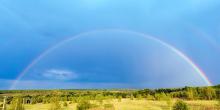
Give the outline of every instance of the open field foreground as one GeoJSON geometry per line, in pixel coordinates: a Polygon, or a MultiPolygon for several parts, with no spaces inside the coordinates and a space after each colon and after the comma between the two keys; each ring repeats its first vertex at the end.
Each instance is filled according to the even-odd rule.
{"type": "Polygon", "coordinates": [[[80,89],[46,90],[0,90],[0,110],[220,110],[220,85],[215,85],[217,86],[197,87],[171,88],[149,89],[80,89]]]}
{"type": "MultiPolygon", "coordinates": [[[[123,99],[120,101],[116,99],[112,99],[114,100],[106,100],[101,103],[97,101],[91,101],[91,103],[96,105],[97,106],[88,110],[171,110],[173,105],[175,102],[175,100],[172,100],[170,106],[167,101],[155,101],[140,99],[141,100],[133,99],[135,100],[127,99],[123,99]]],[[[217,107],[218,102],[216,101],[196,100],[198,101],[184,101],[190,106],[188,107],[192,110],[220,110],[217,107]]],[[[39,103],[41,104],[25,104],[24,106],[25,110],[52,110],[51,108],[52,104],[45,104],[39,103]]],[[[60,110],[77,110],[77,103],[73,103],[69,101],[67,102],[67,106],[64,106],[64,102],[60,102],[61,107],[60,110]]],[[[9,108],[11,107],[9,106],[8,106],[9,108]]]]}

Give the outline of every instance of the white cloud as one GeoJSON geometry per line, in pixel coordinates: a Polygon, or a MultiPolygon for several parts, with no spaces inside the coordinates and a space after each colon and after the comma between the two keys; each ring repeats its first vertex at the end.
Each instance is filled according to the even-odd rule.
{"type": "Polygon", "coordinates": [[[77,78],[77,74],[75,72],[67,70],[57,69],[51,69],[49,70],[48,70],[42,74],[42,76],[49,79],[60,80],[67,80],[76,79],[77,78]]]}

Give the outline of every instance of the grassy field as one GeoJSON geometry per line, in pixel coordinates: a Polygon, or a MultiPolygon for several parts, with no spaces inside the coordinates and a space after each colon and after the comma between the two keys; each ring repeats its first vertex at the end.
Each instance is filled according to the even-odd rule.
{"type": "Polygon", "coordinates": [[[185,107],[185,110],[198,110],[220,110],[220,84],[219,86],[207,87],[192,87],[159,89],[151,90],[152,89],[132,90],[128,89],[122,90],[77,90],[16,90],[4,90],[0,91],[0,103],[0,108],[7,104],[6,106],[7,110],[23,110],[24,107],[27,110],[78,110],[95,110],[184,110],[179,107],[185,107]],[[3,105],[1,103],[5,102],[3,105]]]}
{"type": "MultiPolygon", "coordinates": [[[[123,99],[119,102],[118,100],[106,100],[101,103],[96,101],[91,101],[91,103],[98,105],[100,105],[97,107],[90,110],[171,110],[171,109],[166,101],[159,101],[143,100],[139,100],[133,99],[135,100],[127,99],[123,99]],[[112,104],[113,106],[113,108],[105,109],[103,106],[106,104],[112,104]]],[[[217,103],[217,101],[212,101],[199,100],[195,101],[184,101],[190,106],[191,110],[219,110],[214,107],[217,103]]],[[[50,104],[26,104],[25,106],[25,110],[49,110],[51,106],[50,104]]],[[[62,110],[76,110],[77,103],[73,103],[69,104],[69,101],[67,107],[62,106],[63,104],[63,102],[60,102],[61,105],[62,107],[62,110]]],[[[171,107],[174,102],[175,104],[175,99],[171,101],[171,107]]]]}

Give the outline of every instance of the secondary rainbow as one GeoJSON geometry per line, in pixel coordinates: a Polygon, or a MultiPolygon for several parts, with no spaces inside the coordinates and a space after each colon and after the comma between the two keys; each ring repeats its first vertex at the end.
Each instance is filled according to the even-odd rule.
{"type": "Polygon", "coordinates": [[[124,32],[129,34],[135,34],[141,36],[159,43],[164,46],[168,48],[172,51],[178,55],[190,65],[199,75],[206,83],[209,86],[213,85],[206,75],[205,72],[201,71],[203,70],[199,68],[199,66],[194,63],[192,59],[191,59],[186,55],[182,52],[173,46],[159,39],[152,36],[150,36],[140,32],[130,31],[131,30],[115,29],[103,29],[101,30],[97,30],[85,32],[69,38],[67,38],[58,43],[47,49],[43,52],[30,63],[17,77],[16,79],[12,84],[10,88],[11,90],[15,88],[21,78],[37,63],[44,57],[48,55],[51,52],[68,42],[79,38],[83,36],[84,36],[99,32],[124,32]]]}

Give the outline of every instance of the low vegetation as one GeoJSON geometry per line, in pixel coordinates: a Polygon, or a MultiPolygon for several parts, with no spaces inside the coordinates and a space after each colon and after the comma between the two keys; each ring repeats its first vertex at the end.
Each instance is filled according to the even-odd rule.
{"type": "Polygon", "coordinates": [[[187,104],[188,103],[183,102],[185,101],[179,100],[178,100],[173,107],[173,110],[189,110],[189,108],[187,104]]]}
{"type": "Polygon", "coordinates": [[[11,90],[4,90],[0,91],[0,107],[3,110],[135,110],[195,110],[220,110],[220,86],[214,86],[212,87],[192,87],[176,88],[162,89],[158,89],[150,90],[152,89],[134,90],[15,90],[9,91],[11,90]]]}

